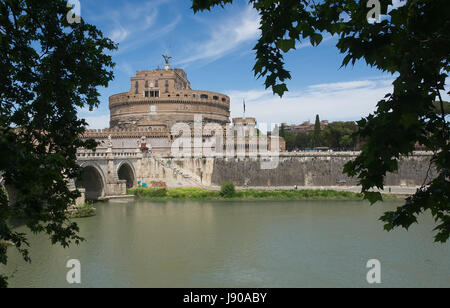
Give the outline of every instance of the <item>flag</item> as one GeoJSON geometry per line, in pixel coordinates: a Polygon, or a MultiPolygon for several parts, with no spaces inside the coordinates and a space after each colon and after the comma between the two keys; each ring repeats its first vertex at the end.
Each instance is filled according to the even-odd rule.
{"type": "Polygon", "coordinates": [[[243,101],[243,108],[245,114],[246,111],[245,98],[243,101]]]}

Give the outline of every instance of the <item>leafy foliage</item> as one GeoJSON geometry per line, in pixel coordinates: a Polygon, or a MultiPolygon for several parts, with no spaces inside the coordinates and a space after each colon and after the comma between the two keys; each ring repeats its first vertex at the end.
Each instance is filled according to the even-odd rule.
{"type": "MultiPolygon", "coordinates": [[[[116,49],[116,45],[108,39],[95,27],[84,22],[68,24],[67,18],[68,10],[66,1],[60,0],[47,1],[29,0],[1,0],[0,5],[0,155],[0,176],[4,185],[13,189],[15,202],[10,206],[2,189],[0,204],[0,239],[12,242],[22,254],[25,260],[29,261],[27,248],[28,243],[24,234],[13,232],[7,221],[19,217],[26,217],[27,225],[32,232],[44,232],[48,234],[53,244],[58,243],[65,247],[72,243],[78,243],[83,239],[78,236],[78,226],[66,218],[65,211],[79,195],[79,191],[70,191],[69,186],[70,181],[79,175],[80,169],[76,163],[76,149],[82,147],[93,149],[96,145],[94,141],[83,141],[79,138],[85,131],[86,121],[77,118],[77,109],[85,107],[92,109],[99,104],[97,86],[106,86],[113,78],[111,57],[105,52],[116,49]]],[[[7,264],[6,249],[1,248],[0,253],[0,264],[7,264]]],[[[0,284],[5,285],[4,277],[0,277],[0,284]]]]}
{"type": "Polygon", "coordinates": [[[320,141],[321,129],[320,119],[319,115],[316,115],[315,123],[314,128],[314,144],[315,146],[319,146],[320,145],[320,141]]]}
{"type": "MultiPolygon", "coordinates": [[[[414,196],[406,200],[406,204],[393,213],[382,216],[388,230],[398,226],[409,227],[423,211],[430,210],[438,224],[435,240],[441,242],[448,241],[450,226],[450,143],[450,130],[441,94],[445,89],[445,82],[450,70],[450,0],[409,0],[403,6],[392,8],[388,13],[388,6],[392,4],[392,0],[380,0],[382,17],[378,22],[368,22],[367,16],[371,8],[367,8],[367,1],[351,0],[249,0],[260,15],[261,36],[255,47],[256,53],[255,76],[266,77],[266,87],[272,87],[273,92],[281,96],[287,91],[285,81],[292,76],[284,67],[283,54],[295,48],[296,42],[309,39],[313,46],[319,45],[324,34],[338,36],[337,48],[344,55],[343,66],[363,60],[369,65],[382,71],[392,73],[395,77],[393,93],[389,93],[378,104],[375,112],[358,122],[360,137],[365,140],[361,155],[346,165],[344,170],[348,175],[358,177],[364,193],[371,202],[379,201],[381,196],[368,193],[371,188],[383,188],[386,173],[396,171],[398,167],[397,161],[403,155],[411,155],[417,142],[434,153],[430,167],[436,170],[438,177],[434,179],[426,178],[422,187],[414,196]],[[438,101],[438,113],[436,109],[434,101],[438,101]]],[[[194,13],[219,5],[232,4],[233,0],[192,0],[194,13]]]]}
{"type": "Polygon", "coordinates": [[[350,121],[346,122],[342,122],[341,121],[329,123],[323,130],[321,136],[321,140],[323,145],[336,150],[352,150],[356,149],[359,145],[359,139],[357,135],[358,128],[355,122],[350,121]]]}
{"type": "Polygon", "coordinates": [[[322,129],[318,130],[316,124],[314,131],[308,132],[289,133],[284,130],[279,134],[286,140],[286,148],[290,151],[298,149],[311,149],[315,147],[327,147],[336,150],[355,150],[359,145],[359,139],[357,135],[358,127],[355,122],[339,122],[330,123],[322,129]]]}
{"type": "Polygon", "coordinates": [[[233,183],[234,182],[223,182],[221,186],[221,188],[220,195],[225,198],[230,198],[234,197],[236,193],[235,186],[233,183]]]}
{"type": "Polygon", "coordinates": [[[443,101],[441,106],[441,102],[437,102],[437,101],[433,103],[434,111],[442,114],[442,109],[446,115],[449,115],[450,113],[450,102],[443,101]]]}
{"type": "MultiPolygon", "coordinates": [[[[250,189],[235,191],[233,197],[224,197],[220,191],[197,188],[177,188],[167,190],[166,195],[156,195],[153,188],[135,188],[129,190],[129,193],[135,195],[140,199],[164,201],[169,200],[234,200],[293,200],[316,199],[343,200],[363,200],[363,195],[362,194],[345,191],[323,190],[308,190],[304,189],[292,190],[264,190],[250,189]]],[[[396,197],[392,195],[387,195],[386,198],[395,199],[396,197]]]]}
{"type": "Polygon", "coordinates": [[[91,217],[96,215],[96,210],[93,204],[93,202],[87,202],[83,204],[78,206],[71,211],[68,215],[69,219],[80,218],[84,218],[91,217]]]}
{"type": "Polygon", "coordinates": [[[144,198],[162,197],[166,196],[168,191],[167,188],[151,188],[137,187],[139,188],[129,189],[129,193],[136,195],[137,197],[144,198]]]}

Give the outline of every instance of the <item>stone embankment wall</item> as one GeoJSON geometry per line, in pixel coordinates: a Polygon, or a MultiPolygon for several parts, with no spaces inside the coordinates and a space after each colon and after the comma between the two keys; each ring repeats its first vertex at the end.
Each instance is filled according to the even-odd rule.
{"type": "MultiPolygon", "coordinates": [[[[359,154],[355,152],[334,153],[285,153],[280,155],[277,168],[265,170],[261,169],[261,159],[257,158],[214,158],[213,171],[210,177],[212,185],[219,185],[225,181],[232,181],[236,185],[241,186],[246,184],[250,186],[290,186],[294,185],[303,186],[331,186],[336,185],[337,181],[346,180],[346,185],[349,186],[357,185],[357,179],[348,177],[342,173],[345,164],[349,161],[354,159],[359,154]]],[[[418,186],[422,185],[427,173],[431,156],[429,153],[418,152],[412,156],[400,159],[398,172],[386,176],[385,184],[389,186],[418,186]]],[[[436,172],[431,168],[429,175],[431,179],[436,176],[436,172]]]]}

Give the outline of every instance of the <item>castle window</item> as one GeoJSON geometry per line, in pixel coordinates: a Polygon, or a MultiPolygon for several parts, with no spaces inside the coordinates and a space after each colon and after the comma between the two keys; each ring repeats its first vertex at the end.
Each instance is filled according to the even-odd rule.
{"type": "Polygon", "coordinates": [[[137,80],[135,83],[135,94],[138,94],[139,92],[139,84],[137,80]]]}
{"type": "Polygon", "coordinates": [[[146,80],[145,83],[145,87],[148,88],[149,86],[148,80],[146,80]]]}
{"type": "Polygon", "coordinates": [[[214,101],[215,100],[218,100],[219,99],[218,96],[213,96],[214,101]]]}
{"type": "Polygon", "coordinates": [[[226,99],[224,98],[222,98],[222,102],[226,102],[226,99]]]}
{"type": "Polygon", "coordinates": [[[168,93],[169,91],[168,86],[166,86],[165,89],[165,93],[168,93]]]}
{"type": "Polygon", "coordinates": [[[168,87],[169,85],[169,81],[167,80],[165,80],[165,86],[168,87]]]}
{"type": "Polygon", "coordinates": [[[200,98],[205,99],[209,98],[207,97],[209,96],[205,94],[201,94],[200,97],[200,98]]]}
{"type": "Polygon", "coordinates": [[[155,87],[159,87],[159,82],[157,79],[155,82],[155,87]]]}
{"type": "Polygon", "coordinates": [[[159,91],[145,91],[145,97],[148,98],[159,98],[159,91]]]}

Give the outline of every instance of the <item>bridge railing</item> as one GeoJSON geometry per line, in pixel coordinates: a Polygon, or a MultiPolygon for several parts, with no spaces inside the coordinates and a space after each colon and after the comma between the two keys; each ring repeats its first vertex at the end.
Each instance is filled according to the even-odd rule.
{"type": "Polygon", "coordinates": [[[78,159],[84,159],[101,158],[106,159],[110,153],[115,158],[137,158],[137,157],[139,153],[134,150],[125,151],[122,149],[117,149],[119,150],[112,149],[112,152],[108,152],[106,148],[97,148],[97,150],[96,151],[81,149],[78,150],[76,155],[78,159]]]}

